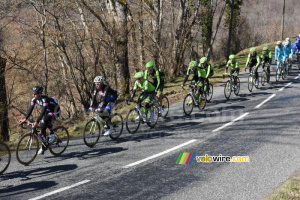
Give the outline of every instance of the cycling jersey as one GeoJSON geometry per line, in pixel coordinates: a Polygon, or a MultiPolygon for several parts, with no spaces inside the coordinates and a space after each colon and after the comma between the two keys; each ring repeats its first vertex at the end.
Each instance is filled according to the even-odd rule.
{"type": "Polygon", "coordinates": [[[142,79],[140,83],[137,81],[135,82],[133,90],[137,90],[139,88],[143,91],[151,92],[155,91],[155,89],[154,85],[149,82],[148,80],[144,79],[142,79]]]}
{"type": "Polygon", "coordinates": [[[283,47],[284,55],[284,60],[289,59],[287,58],[292,57],[293,53],[292,47],[291,49],[288,45],[287,47],[285,46],[283,47]]]}
{"type": "Polygon", "coordinates": [[[275,59],[279,61],[281,61],[285,54],[284,55],[284,50],[282,45],[280,49],[277,45],[275,48],[275,59]]]}
{"type": "Polygon", "coordinates": [[[230,67],[230,71],[232,69],[239,69],[239,64],[235,59],[235,61],[233,64],[230,59],[227,63],[226,68],[227,71],[228,67],[230,67]]]}
{"type": "Polygon", "coordinates": [[[42,107],[42,110],[39,117],[38,118],[36,122],[39,122],[43,117],[45,115],[49,113],[53,116],[57,114],[59,115],[60,109],[60,108],[56,99],[51,97],[49,97],[45,95],[41,95],[40,99],[35,99],[34,97],[31,101],[31,105],[28,111],[27,112],[26,116],[26,120],[29,118],[36,104],[42,107]]]}
{"type": "Polygon", "coordinates": [[[164,74],[159,70],[154,68],[153,68],[153,72],[152,73],[148,73],[148,70],[145,70],[145,72],[144,79],[147,80],[148,80],[148,76],[152,78],[154,83],[153,84],[155,87],[155,89],[157,92],[160,87],[162,81],[163,83],[162,79],[164,79],[164,76],[160,76],[164,74]]]}
{"type": "Polygon", "coordinates": [[[256,64],[256,67],[258,67],[260,63],[260,59],[258,53],[256,53],[256,51],[254,56],[251,56],[251,53],[248,54],[247,63],[246,61],[246,66],[248,66],[248,64],[251,64],[252,66],[256,64]]]}
{"type": "Polygon", "coordinates": [[[193,74],[192,82],[197,82],[198,80],[198,72],[199,68],[196,66],[189,66],[184,80],[183,82],[183,86],[185,84],[188,79],[189,75],[192,74],[193,74]],[[191,67],[192,68],[195,67],[195,71],[191,71],[191,67]]]}
{"type": "Polygon", "coordinates": [[[101,103],[102,101],[104,106],[105,105],[109,102],[115,101],[117,97],[117,91],[113,90],[112,88],[107,85],[103,84],[101,87],[101,88],[105,88],[100,90],[96,89],[94,91],[92,99],[90,106],[93,107],[97,107],[96,97],[98,93],[101,97],[101,103]]]}
{"type": "Polygon", "coordinates": [[[261,58],[263,63],[266,62],[267,62],[271,63],[272,57],[272,53],[269,49],[266,53],[263,51],[261,53],[261,58]]]}
{"type": "Polygon", "coordinates": [[[205,68],[204,68],[206,71],[206,76],[205,77],[206,79],[209,78],[213,75],[214,67],[209,63],[207,63],[205,68]]]}

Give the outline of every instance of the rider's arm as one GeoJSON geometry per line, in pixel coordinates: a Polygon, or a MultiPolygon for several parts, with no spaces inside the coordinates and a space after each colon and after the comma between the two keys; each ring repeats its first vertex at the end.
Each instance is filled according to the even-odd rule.
{"type": "Polygon", "coordinates": [[[229,66],[231,62],[230,60],[229,60],[226,65],[225,70],[225,74],[226,74],[229,66]]]}
{"type": "Polygon", "coordinates": [[[183,81],[183,86],[185,84],[188,79],[188,78],[190,74],[190,67],[189,67],[186,74],[185,79],[183,81]]]}
{"type": "Polygon", "coordinates": [[[258,67],[260,64],[260,58],[258,54],[257,55],[256,57],[257,61],[256,67],[258,67]]]}
{"type": "Polygon", "coordinates": [[[31,102],[31,105],[27,112],[25,119],[27,120],[30,116],[35,106],[36,100],[33,98],[31,102]]]}
{"type": "Polygon", "coordinates": [[[96,107],[96,96],[98,92],[96,88],[94,91],[90,105],[91,108],[96,107]]]}
{"type": "Polygon", "coordinates": [[[42,99],[43,103],[42,109],[40,115],[36,121],[38,123],[46,113],[48,106],[49,102],[49,98],[48,97],[44,99],[42,99]]]}
{"type": "Polygon", "coordinates": [[[278,49],[276,45],[275,50],[275,60],[278,60],[278,55],[279,47],[278,49]]]}
{"type": "Polygon", "coordinates": [[[156,91],[157,91],[160,85],[160,75],[159,70],[155,70],[157,81],[157,86],[155,90],[156,91]]]}
{"type": "Polygon", "coordinates": [[[144,77],[145,80],[149,79],[148,78],[148,70],[145,70],[144,77]]]}
{"type": "Polygon", "coordinates": [[[247,63],[246,61],[246,66],[248,66],[250,59],[250,54],[248,54],[247,63]]]}
{"type": "Polygon", "coordinates": [[[211,66],[208,62],[208,65],[206,73],[206,78],[205,76],[206,80],[209,76],[211,71],[211,66]]]}

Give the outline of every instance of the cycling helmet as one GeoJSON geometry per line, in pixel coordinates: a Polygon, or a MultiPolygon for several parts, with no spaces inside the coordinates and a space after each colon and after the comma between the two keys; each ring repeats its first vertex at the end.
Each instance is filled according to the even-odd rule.
{"type": "Polygon", "coordinates": [[[263,51],[267,51],[268,50],[268,46],[264,46],[263,49],[263,51]]]}
{"type": "Polygon", "coordinates": [[[98,76],[94,78],[94,83],[103,83],[105,80],[106,79],[102,76],[98,76]]]}
{"type": "Polygon", "coordinates": [[[200,64],[203,64],[207,62],[207,58],[206,57],[202,57],[200,60],[200,64]]]}
{"type": "Polygon", "coordinates": [[[275,44],[280,45],[281,43],[281,41],[277,41],[277,43],[275,44]]]}
{"type": "Polygon", "coordinates": [[[139,79],[143,77],[144,76],[143,72],[137,72],[134,76],[134,78],[139,79]]]}
{"type": "Polygon", "coordinates": [[[253,47],[251,48],[250,49],[250,53],[252,53],[256,51],[256,49],[257,48],[253,47]]]}
{"type": "Polygon", "coordinates": [[[289,42],[290,40],[290,38],[286,38],[286,41],[289,42]]]}
{"type": "Polygon", "coordinates": [[[288,40],[287,42],[286,40],[284,43],[285,46],[288,46],[289,44],[288,40]]]}
{"type": "Polygon", "coordinates": [[[43,87],[41,86],[35,86],[32,90],[33,94],[41,94],[43,91],[43,87]]]}
{"type": "Polygon", "coordinates": [[[196,66],[197,65],[196,61],[192,61],[189,63],[189,67],[191,67],[191,68],[196,66]]]}
{"type": "Polygon", "coordinates": [[[149,62],[144,66],[147,68],[153,68],[154,64],[151,60],[150,62],[149,62]]]}
{"type": "Polygon", "coordinates": [[[235,54],[234,56],[233,54],[229,56],[229,59],[235,59],[235,54]]]}

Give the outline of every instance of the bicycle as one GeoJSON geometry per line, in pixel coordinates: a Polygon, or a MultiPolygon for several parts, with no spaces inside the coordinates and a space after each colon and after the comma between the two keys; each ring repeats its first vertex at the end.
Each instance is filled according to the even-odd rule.
{"type": "MultiPolygon", "coordinates": [[[[203,96],[202,99],[199,95],[198,99],[199,97],[198,101],[195,97],[195,85],[189,84],[188,87],[190,88],[190,92],[188,93],[184,99],[183,104],[183,108],[184,112],[186,115],[190,115],[192,113],[193,109],[194,106],[199,108],[199,110],[203,110],[205,108],[206,104],[206,92],[203,92],[203,96]],[[200,99],[200,103],[199,101],[200,99]]],[[[182,88],[184,89],[183,86],[182,88]]]]}
{"type": "MultiPolygon", "coordinates": [[[[253,71],[254,71],[253,68],[253,67],[249,69],[250,71],[250,73],[248,79],[248,89],[251,93],[254,85],[256,86],[254,87],[258,89],[259,83],[259,76],[258,79],[256,79],[255,74],[253,71]],[[258,84],[257,85],[255,84],[257,80],[258,84]]],[[[245,69],[246,71],[246,68],[245,69]]]]}
{"type": "Polygon", "coordinates": [[[227,82],[225,84],[224,88],[224,92],[225,98],[228,100],[229,99],[232,92],[233,91],[236,96],[238,96],[240,89],[240,81],[238,77],[237,78],[237,73],[232,73],[234,74],[229,75],[231,74],[224,74],[223,77],[224,79],[227,75],[228,79],[227,82]],[[234,77],[236,78],[236,83],[237,83],[235,86],[234,81],[234,77]]]}
{"type": "Polygon", "coordinates": [[[261,85],[264,86],[266,82],[269,83],[270,77],[270,75],[266,69],[266,68],[270,67],[270,63],[267,62],[265,65],[265,67],[264,67],[262,72],[261,75],[261,85]]]}
{"type": "MultiPolygon", "coordinates": [[[[105,133],[106,129],[105,121],[101,118],[100,114],[99,109],[96,109],[94,113],[94,117],[87,122],[84,128],[83,134],[83,138],[84,142],[88,147],[92,148],[97,143],[99,139],[101,134],[103,135],[105,133]]],[[[122,134],[123,128],[123,119],[120,113],[114,113],[109,115],[110,125],[111,132],[109,136],[112,140],[117,140],[120,136],[122,134]]],[[[111,107],[113,108],[116,103],[117,99],[111,107]]]]}
{"type": "MultiPolygon", "coordinates": [[[[48,138],[45,139],[43,135],[36,129],[38,128],[32,128],[31,132],[26,134],[22,135],[17,145],[16,152],[16,156],[19,163],[27,166],[28,165],[36,158],[38,152],[39,146],[39,142],[41,143],[43,147],[47,149],[48,148],[52,155],[57,156],[61,155],[66,149],[68,147],[69,141],[69,135],[68,131],[65,127],[61,126],[56,127],[52,130],[55,132],[55,138],[51,144],[48,143],[48,138]]],[[[25,122],[28,126],[33,126],[34,123],[30,122],[25,122]]],[[[23,125],[22,123],[22,128],[24,128],[23,125]]],[[[37,127],[40,128],[42,127],[37,127]]]]}
{"type": "Polygon", "coordinates": [[[133,101],[126,100],[127,105],[129,105],[129,101],[130,102],[136,103],[136,106],[127,113],[126,120],[126,127],[129,133],[133,134],[136,133],[139,128],[141,122],[142,123],[146,123],[150,128],[154,128],[157,123],[159,116],[158,108],[153,100],[150,103],[150,108],[146,109],[144,105],[139,106],[141,105],[136,101],[132,100],[133,101]],[[152,121],[151,119],[151,114],[153,117],[152,121]]]}
{"type": "Polygon", "coordinates": [[[10,163],[11,159],[11,153],[9,147],[4,143],[0,142],[0,175],[4,173],[7,169],[10,163]]]}
{"type": "Polygon", "coordinates": [[[276,77],[276,81],[277,83],[280,79],[280,77],[284,80],[286,77],[286,70],[284,66],[284,64],[281,60],[280,62],[280,67],[276,70],[276,74],[275,79],[276,77]]]}
{"type": "Polygon", "coordinates": [[[210,103],[209,102],[211,101],[213,94],[213,86],[210,82],[209,85],[209,89],[208,91],[207,83],[205,80],[204,85],[204,90],[206,94],[206,102],[210,103]]]}
{"type": "MultiPolygon", "coordinates": [[[[163,94],[161,94],[162,104],[162,108],[163,112],[160,114],[158,115],[165,119],[167,117],[169,110],[169,101],[167,97],[168,96],[166,96],[163,94]]],[[[159,107],[158,100],[156,97],[154,100],[157,107],[159,107]]]]}

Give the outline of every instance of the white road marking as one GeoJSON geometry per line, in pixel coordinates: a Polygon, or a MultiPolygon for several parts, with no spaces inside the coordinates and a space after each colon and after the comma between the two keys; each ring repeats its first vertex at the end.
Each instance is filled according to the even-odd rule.
{"type": "Polygon", "coordinates": [[[293,79],[298,79],[299,77],[298,76],[293,79]]]}
{"type": "Polygon", "coordinates": [[[255,107],[255,108],[259,108],[260,107],[265,103],[275,96],[277,95],[275,94],[273,94],[265,100],[255,107]]]}
{"type": "Polygon", "coordinates": [[[88,182],[90,182],[90,180],[85,180],[80,182],[75,184],[74,184],[70,186],[65,187],[51,192],[49,193],[47,193],[43,195],[30,199],[28,200],[36,200],[41,199],[48,196],[61,192],[65,190],[67,190],[80,185],[84,184],[88,182]]]}
{"type": "Polygon", "coordinates": [[[244,113],[244,114],[235,119],[230,122],[225,124],[222,126],[218,128],[213,130],[212,132],[216,132],[228,126],[241,119],[248,115],[250,113],[244,113]]]}
{"type": "Polygon", "coordinates": [[[279,90],[279,91],[283,91],[283,89],[284,89],[292,84],[292,82],[289,83],[280,89],[279,90]]]}
{"type": "Polygon", "coordinates": [[[198,141],[194,139],[192,140],[191,140],[182,144],[179,145],[167,150],[162,152],[149,157],[133,163],[127,165],[122,168],[128,168],[142,163],[147,161],[158,157],[168,153],[172,151],[176,150],[182,147],[192,143],[196,141],[198,141]]]}

